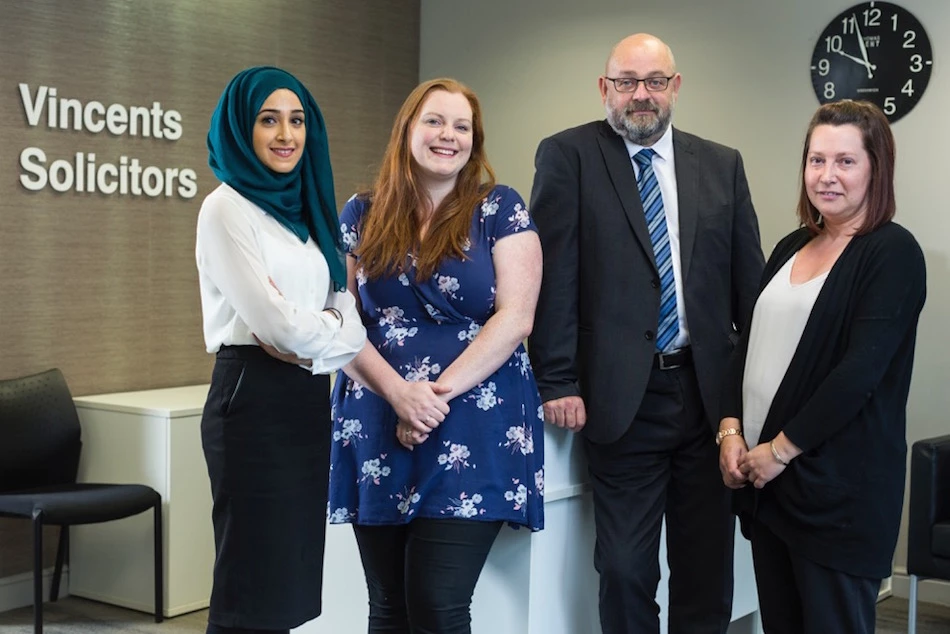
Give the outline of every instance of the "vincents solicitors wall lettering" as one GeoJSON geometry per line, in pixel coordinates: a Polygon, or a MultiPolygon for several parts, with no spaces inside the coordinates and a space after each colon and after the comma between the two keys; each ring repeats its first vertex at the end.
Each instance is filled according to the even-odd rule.
{"type": "MultiPolygon", "coordinates": [[[[43,148],[29,146],[20,152],[20,183],[26,190],[39,191],[48,187],[57,192],[74,191],[78,192],[143,196],[155,198],[177,196],[184,199],[193,198],[197,192],[197,174],[193,169],[185,167],[160,167],[142,164],[138,158],[121,155],[116,163],[100,162],[94,153],[77,151],[71,161],[61,158],[50,161],[43,148]]],[[[52,130],[73,130],[99,134],[105,131],[116,137],[125,136],[161,139],[174,142],[181,138],[183,131],[180,111],[164,108],[157,100],[150,106],[127,106],[115,103],[107,105],[95,100],[83,102],[77,99],[58,97],[56,88],[41,85],[34,92],[27,83],[19,83],[19,93],[28,125],[33,128],[43,125],[52,130]]]]}

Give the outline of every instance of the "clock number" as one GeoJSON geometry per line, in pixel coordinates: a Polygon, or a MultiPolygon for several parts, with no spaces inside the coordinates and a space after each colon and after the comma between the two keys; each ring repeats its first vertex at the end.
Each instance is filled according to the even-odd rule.
{"type": "Polygon", "coordinates": [[[887,115],[893,115],[896,111],[896,105],[894,97],[886,97],[884,103],[883,112],[887,115]]]}
{"type": "MultiPolygon", "coordinates": [[[[827,47],[827,52],[840,52],[842,48],[842,38],[838,35],[833,35],[825,38],[827,47]]],[[[907,47],[906,42],[905,43],[905,47],[907,47]]]]}
{"type": "Polygon", "coordinates": [[[847,35],[854,31],[854,20],[853,16],[849,16],[842,19],[842,34],[847,35]]]}
{"type": "Polygon", "coordinates": [[[909,96],[913,96],[914,92],[913,87],[913,79],[908,79],[908,80],[901,89],[901,93],[905,94],[909,96]]]}
{"type": "Polygon", "coordinates": [[[911,55],[911,64],[909,68],[911,71],[917,73],[923,70],[922,56],[918,54],[911,55]]]}
{"type": "Polygon", "coordinates": [[[914,42],[916,38],[916,31],[909,30],[904,32],[904,37],[903,48],[915,48],[916,46],[914,42]]]}
{"type": "MultiPolygon", "coordinates": [[[[828,75],[830,71],[830,63],[827,58],[822,58],[818,64],[819,75],[823,77],[828,75]]],[[[920,57],[919,55],[914,57],[920,57]]]]}
{"type": "Polygon", "coordinates": [[[881,10],[878,8],[873,8],[863,12],[865,20],[865,27],[875,27],[880,25],[881,10]]]}
{"type": "Polygon", "coordinates": [[[824,97],[827,99],[834,99],[835,95],[835,86],[833,82],[826,82],[824,89],[824,97]]]}
{"type": "Polygon", "coordinates": [[[896,13],[892,15],[892,22],[893,26],[892,31],[896,32],[898,28],[898,16],[896,13]]]}

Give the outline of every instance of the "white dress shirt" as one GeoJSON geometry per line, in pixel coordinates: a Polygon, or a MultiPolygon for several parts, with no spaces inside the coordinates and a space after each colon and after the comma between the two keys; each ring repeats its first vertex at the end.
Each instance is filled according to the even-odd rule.
{"type": "MultiPolygon", "coordinates": [[[[677,315],[679,328],[679,333],[672,345],[673,350],[689,345],[689,334],[685,311],[682,279],[682,265],[680,255],[680,238],[678,208],[678,196],[673,145],[673,129],[670,125],[661,138],[650,148],[656,152],[652,162],[662,197],[666,217],[675,286],[677,315]]],[[[646,147],[635,144],[624,138],[624,142],[626,146],[637,177],[639,178],[639,168],[632,158],[646,147]]]]}
{"type": "Polygon", "coordinates": [[[257,345],[254,336],[284,352],[292,352],[299,357],[312,360],[312,374],[326,374],[341,368],[357,354],[364,344],[366,334],[351,294],[332,290],[326,260],[312,238],[303,243],[273,217],[226,184],[222,184],[204,199],[198,217],[196,251],[206,348],[212,354],[224,345],[257,345]],[[336,317],[323,311],[328,307],[338,308],[343,317],[342,325],[336,317]]]}

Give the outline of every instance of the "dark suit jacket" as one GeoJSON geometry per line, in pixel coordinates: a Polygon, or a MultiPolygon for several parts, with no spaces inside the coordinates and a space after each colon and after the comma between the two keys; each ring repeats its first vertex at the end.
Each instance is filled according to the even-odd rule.
{"type": "MultiPolygon", "coordinates": [[[[622,140],[604,120],[572,128],[540,142],[530,208],[538,227],[544,251],[543,282],[529,351],[543,401],[579,394],[585,401],[588,419],[584,432],[590,441],[601,443],[615,441],[629,428],[640,405],[652,367],[660,296],[659,280],[631,160],[622,140]]],[[[747,324],[764,264],[756,219],[740,154],[735,150],[674,129],[673,138],[676,171],[685,308],[696,371],[709,423],[717,425],[721,378],[739,331],[747,324]]]]}

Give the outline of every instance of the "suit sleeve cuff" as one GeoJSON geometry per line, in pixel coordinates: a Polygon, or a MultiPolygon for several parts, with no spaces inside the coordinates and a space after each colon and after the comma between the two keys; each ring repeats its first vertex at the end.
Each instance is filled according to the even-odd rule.
{"type": "Polygon", "coordinates": [[[581,396],[580,389],[577,382],[561,384],[552,386],[539,384],[539,391],[542,402],[546,402],[560,398],[571,396],[581,396]]]}

